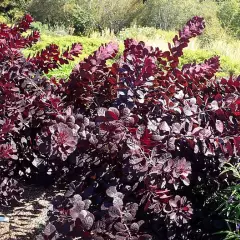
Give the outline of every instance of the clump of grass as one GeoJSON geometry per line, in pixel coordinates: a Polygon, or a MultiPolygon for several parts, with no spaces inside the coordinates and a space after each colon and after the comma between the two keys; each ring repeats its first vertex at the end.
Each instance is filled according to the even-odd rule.
{"type": "Polygon", "coordinates": [[[139,41],[145,41],[143,42],[153,41],[157,41],[162,40],[160,41],[168,42],[172,41],[172,40],[176,33],[172,31],[166,31],[159,29],[158,29],[151,27],[144,27],[132,26],[134,27],[124,29],[117,34],[118,39],[123,40],[127,38],[133,38],[139,41]]]}
{"type": "Polygon", "coordinates": [[[239,183],[240,179],[240,163],[234,164],[228,162],[223,166],[223,170],[221,174],[227,174],[232,177],[235,181],[226,189],[222,191],[218,194],[218,198],[220,203],[219,208],[216,210],[224,217],[229,229],[228,231],[222,231],[216,234],[225,235],[224,239],[227,240],[233,240],[240,239],[240,203],[239,205],[240,197],[240,187],[239,183]]]}
{"type": "Polygon", "coordinates": [[[214,41],[214,43],[210,47],[214,49],[219,52],[219,54],[223,55],[230,58],[234,61],[237,61],[239,64],[240,66],[240,40],[233,40],[227,41],[223,39],[224,40],[220,40],[214,41]]]}

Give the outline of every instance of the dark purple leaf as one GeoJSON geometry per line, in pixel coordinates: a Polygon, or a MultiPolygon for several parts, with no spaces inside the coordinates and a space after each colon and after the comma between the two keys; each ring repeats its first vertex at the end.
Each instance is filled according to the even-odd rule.
{"type": "Polygon", "coordinates": [[[119,208],[112,206],[108,209],[109,216],[113,218],[117,218],[121,216],[121,212],[119,208]]]}
{"type": "Polygon", "coordinates": [[[126,231],[126,227],[123,223],[119,222],[118,222],[114,224],[114,229],[115,227],[116,231],[121,232],[125,232],[126,231]]]}

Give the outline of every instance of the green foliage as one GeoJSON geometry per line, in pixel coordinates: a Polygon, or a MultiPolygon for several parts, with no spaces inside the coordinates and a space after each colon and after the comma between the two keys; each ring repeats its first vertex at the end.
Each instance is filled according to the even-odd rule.
{"type": "Polygon", "coordinates": [[[70,0],[60,0],[56,1],[48,0],[32,0],[29,6],[28,5],[28,10],[35,19],[36,20],[48,25],[50,29],[51,28],[56,28],[56,26],[63,26],[67,32],[71,34],[75,32],[76,34],[82,33],[86,33],[92,29],[94,22],[91,13],[88,8],[84,1],[80,1],[70,0]]]}
{"type": "Polygon", "coordinates": [[[240,73],[240,66],[239,62],[236,62],[232,60],[228,57],[221,54],[217,51],[211,51],[202,49],[196,50],[191,50],[187,49],[185,50],[184,51],[184,56],[180,58],[180,64],[181,66],[190,62],[194,62],[199,63],[203,62],[204,60],[209,58],[215,55],[219,55],[220,57],[221,67],[220,71],[216,74],[218,77],[222,77],[227,76],[230,74],[239,75],[240,73]]]}
{"type": "Polygon", "coordinates": [[[145,5],[144,9],[139,17],[138,23],[143,26],[146,26],[158,28],[165,30],[174,30],[178,29],[183,26],[183,25],[190,17],[194,15],[194,10],[196,7],[197,1],[193,0],[184,0],[180,1],[172,0],[148,0],[145,5]]]}
{"type": "Polygon", "coordinates": [[[73,28],[74,28],[74,33],[76,34],[80,34],[84,33],[85,34],[89,34],[94,28],[95,24],[94,19],[91,13],[92,12],[87,11],[81,7],[77,5],[75,5],[75,6],[72,10],[70,15],[69,13],[69,18],[71,19],[73,28]]]}
{"type": "Polygon", "coordinates": [[[236,61],[232,61],[229,57],[225,56],[221,56],[220,58],[221,64],[221,71],[219,75],[222,76],[226,76],[226,72],[227,74],[240,75],[240,65],[238,60],[238,62],[236,61]]]}
{"type": "Polygon", "coordinates": [[[92,30],[97,30],[101,31],[105,28],[109,28],[116,32],[120,30],[124,27],[130,26],[132,22],[141,9],[142,3],[136,0],[122,0],[118,1],[106,0],[93,0],[89,1],[83,0],[60,0],[56,1],[48,0],[32,0],[31,4],[29,5],[28,10],[31,14],[36,20],[51,26],[60,25],[64,25],[68,29],[73,29],[74,34],[89,34],[92,30]]]}
{"type": "Polygon", "coordinates": [[[28,10],[35,19],[36,20],[49,25],[53,26],[57,24],[66,24],[68,21],[67,15],[65,10],[64,9],[64,5],[65,5],[67,1],[65,0],[52,1],[50,0],[32,0],[28,7],[28,10]]]}
{"type": "Polygon", "coordinates": [[[43,34],[51,36],[65,36],[70,34],[70,29],[66,29],[66,27],[62,25],[60,25],[50,26],[46,24],[42,24],[42,23],[38,21],[39,22],[34,22],[31,27],[33,27],[31,28],[40,32],[43,34]]]}
{"type": "MultiPolygon", "coordinates": [[[[225,29],[235,36],[239,36],[240,32],[240,0],[224,0],[220,1],[208,0],[201,1],[197,0],[184,0],[180,1],[172,0],[149,0],[145,2],[137,0],[120,0],[116,1],[108,0],[37,0],[32,0],[28,6],[27,9],[37,21],[47,24],[52,27],[60,26],[64,26],[69,33],[82,34],[88,35],[94,31],[102,31],[107,28],[116,33],[120,31],[124,28],[128,28],[134,24],[144,27],[151,27],[169,31],[181,28],[188,19],[195,15],[202,15],[206,20],[206,30],[201,39],[202,45],[210,44],[214,40],[226,37],[225,29]]],[[[10,4],[11,8],[16,8],[16,1],[4,0],[5,6],[10,4]]],[[[17,8],[24,9],[20,6],[27,6],[22,3],[17,8]]],[[[31,0],[21,0],[21,2],[27,2],[31,0]]]]}
{"type": "Polygon", "coordinates": [[[134,20],[137,16],[138,14],[142,14],[143,6],[142,1],[134,0],[121,0],[117,1],[107,0],[92,0],[90,9],[91,9],[93,15],[96,22],[96,26],[98,30],[102,30],[106,28],[108,28],[116,32],[118,32],[125,27],[129,27],[130,25],[134,20]]]}
{"type": "Polygon", "coordinates": [[[22,16],[23,16],[25,8],[25,7],[28,3],[31,0],[1,0],[0,3],[0,13],[2,13],[5,17],[11,19],[9,20],[13,21],[17,19],[22,16]]]}
{"type": "Polygon", "coordinates": [[[81,43],[83,46],[83,53],[81,57],[85,57],[85,55],[88,55],[97,49],[101,44],[107,42],[102,40],[97,39],[93,39],[85,37],[71,36],[70,35],[66,36],[61,36],[43,35],[45,34],[41,35],[41,41],[40,41],[27,50],[30,53],[34,53],[43,49],[48,45],[52,43],[54,43],[60,47],[62,49],[66,48],[67,47],[76,42],[81,42],[81,43]]]}
{"type": "MultiPolygon", "coordinates": [[[[208,44],[217,39],[221,39],[225,34],[225,30],[234,35],[239,37],[240,33],[240,0],[219,0],[221,1],[207,0],[202,1],[196,0],[184,0],[180,1],[172,0],[147,0],[143,5],[143,1],[135,0],[120,0],[116,1],[108,0],[32,0],[26,9],[33,15],[35,19],[52,27],[62,25],[71,33],[80,34],[89,34],[96,30],[100,32],[107,28],[111,29],[111,31],[118,32],[124,28],[128,28],[133,24],[140,26],[159,28],[163,30],[175,30],[181,28],[186,21],[191,17],[195,15],[202,15],[206,20],[207,27],[203,36],[201,37],[202,45],[208,44]]],[[[17,0],[12,1],[8,0],[4,0],[0,7],[4,5],[5,10],[9,8],[12,9],[21,9],[31,0],[20,0],[19,5],[17,0]]]]}
{"type": "Polygon", "coordinates": [[[210,43],[214,40],[222,38],[224,31],[222,28],[217,15],[218,9],[219,7],[217,3],[211,0],[200,1],[194,0],[185,0],[181,1],[169,0],[148,0],[146,3],[146,8],[139,17],[138,22],[140,25],[158,28],[165,30],[175,30],[181,27],[186,21],[186,20],[195,15],[200,15],[204,17],[206,21],[206,30],[202,36],[200,37],[202,46],[210,43]]]}
{"type": "Polygon", "coordinates": [[[225,0],[220,3],[220,7],[218,12],[218,16],[223,27],[228,31],[234,35],[240,38],[240,1],[238,0],[225,0]]]}
{"type": "MultiPolygon", "coordinates": [[[[41,30],[45,34],[41,43],[37,45],[41,49],[53,40],[61,46],[65,40],[56,38],[48,37],[45,35],[52,35],[52,31],[56,35],[65,35],[72,34],[92,36],[88,41],[103,42],[113,39],[121,42],[125,38],[133,38],[139,41],[145,41],[146,43],[155,47],[159,47],[164,50],[167,49],[167,42],[171,41],[175,34],[174,29],[179,28],[193,15],[202,15],[206,20],[206,30],[202,36],[194,43],[193,51],[187,48],[186,53],[181,61],[182,65],[193,61],[200,62],[214,55],[220,55],[222,68],[217,76],[225,76],[229,74],[240,74],[240,55],[238,50],[240,45],[227,36],[222,26],[226,28],[226,24],[220,24],[219,20],[231,15],[231,11],[226,9],[227,16],[220,14],[222,10],[231,1],[239,2],[239,0],[229,0],[219,1],[207,0],[203,1],[193,0],[185,0],[181,1],[169,0],[149,0],[143,5],[142,1],[132,0],[121,0],[117,1],[107,0],[57,0],[32,0],[28,9],[34,16],[38,20],[46,24],[41,24],[37,23],[34,27],[41,30]],[[168,29],[166,32],[162,29],[168,29]],[[118,32],[116,35],[112,32],[118,32]]],[[[70,71],[70,66],[64,66],[61,72],[57,72],[56,74],[64,75],[70,71]]],[[[94,49],[88,52],[88,42],[83,50],[90,54],[94,49]]],[[[73,37],[65,36],[69,44],[76,40],[70,41],[73,37]]],[[[30,52],[35,50],[31,48],[30,52]]]]}
{"type": "Polygon", "coordinates": [[[225,163],[224,168],[221,174],[222,175],[228,175],[228,178],[230,178],[234,179],[235,184],[233,184],[219,194],[218,196],[221,203],[218,209],[218,211],[221,215],[225,217],[227,223],[229,228],[229,231],[224,231],[217,233],[220,234],[224,234],[225,236],[224,240],[236,240],[240,238],[240,187],[239,183],[240,179],[240,163],[234,164],[229,163],[225,163]]]}
{"type": "Polygon", "coordinates": [[[127,38],[132,38],[140,41],[148,41],[149,39],[154,40],[160,39],[165,41],[166,42],[171,42],[176,33],[172,31],[163,31],[163,30],[152,27],[148,27],[132,26],[134,27],[126,28],[120,31],[118,35],[117,35],[119,39],[123,40],[127,38]]]}
{"type": "Polygon", "coordinates": [[[83,52],[80,56],[80,57],[75,59],[75,61],[69,63],[69,64],[61,66],[60,68],[52,71],[47,75],[50,77],[52,76],[64,78],[69,75],[73,68],[77,63],[85,58],[95,51],[101,44],[107,42],[102,39],[96,39],[84,37],[73,36],[67,35],[69,36],[54,36],[44,35],[45,34],[41,35],[41,41],[34,45],[30,48],[26,50],[24,50],[24,54],[25,56],[32,55],[36,54],[36,52],[40,51],[46,47],[47,46],[53,43],[58,45],[59,46],[61,50],[66,48],[76,42],[78,42],[82,44],[83,48],[83,52]]]}
{"type": "Polygon", "coordinates": [[[5,17],[1,15],[0,16],[0,23],[8,23],[8,19],[5,17]]]}
{"type": "Polygon", "coordinates": [[[202,4],[197,4],[194,13],[197,15],[202,15],[204,18],[206,22],[206,28],[203,34],[199,37],[201,46],[211,45],[214,41],[225,38],[227,37],[225,32],[223,28],[222,28],[217,15],[219,6],[218,7],[217,3],[211,0],[206,0],[201,3],[202,4]]]}

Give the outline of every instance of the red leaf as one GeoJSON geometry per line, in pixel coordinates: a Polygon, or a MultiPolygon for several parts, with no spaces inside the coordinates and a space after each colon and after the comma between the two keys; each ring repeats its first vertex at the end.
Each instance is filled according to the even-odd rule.
{"type": "Polygon", "coordinates": [[[151,203],[151,202],[152,201],[148,200],[144,207],[144,211],[147,211],[151,203]]]}
{"type": "Polygon", "coordinates": [[[118,120],[118,118],[117,114],[111,111],[106,111],[105,114],[108,119],[113,120],[118,120]]]}
{"type": "Polygon", "coordinates": [[[117,81],[115,78],[111,77],[109,77],[108,80],[112,85],[114,85],[118,82],[117,81]]]}

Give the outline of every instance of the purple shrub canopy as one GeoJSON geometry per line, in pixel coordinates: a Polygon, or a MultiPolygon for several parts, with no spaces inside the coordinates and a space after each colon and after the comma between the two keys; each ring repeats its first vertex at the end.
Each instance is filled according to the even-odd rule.
{"type": "Polygon", "coordinates": [[[121,57],[117,60],[118,47],[116,43],[105,44],[75,67],[67,80],[54,78],[48,79],[44,74],[72,60],[82,52],[82,44],[74,44],[62,53],[57,45],[52,44],[32,57],[24,58],[21,50],[37,42],[40,34],[36,31],[25,37],[21,34],[28,30],[33,20],[28,14],[13,28],[1,23],[0,28],[0,203],[6,205],[19,200],[23,191],[21,185],[30,181],[66,182],[68,186],[65,196],[55,196],[49,215],[49,222],[39,239],[72,239],[76,236],[86,239],[104,240],[108,239],[127,240],[142,240],[153,239],[157,234],[153,227],[160,223],[158,232],[164,232],[164,239],[176,239],[183,234],[191,239],[193,233],[191,220],[198,206],[203,206],[208,196],[217,190],[222,183],[218,176],[222,160],[232,160],[240,156],[240,139],[239,132],[240,110],[240,77],[234,77],[218,79],[214,76],[220,66],[219,59],[216,55],[200,64],[187,64],[179,68],[179,59],[183,54],[183,49],[187,47],[190,39],[201,34],[205,26],[203,18],[194,16],[173,40],[173,44],[169,44],[169,51],[162,51],[131,39],[124,40],[125,49],[121,57]],[[106,61],[111,59],[115,62],[109,66],[106,61]],[[202,190],[206,196],[202,200],[202,190]]]}

